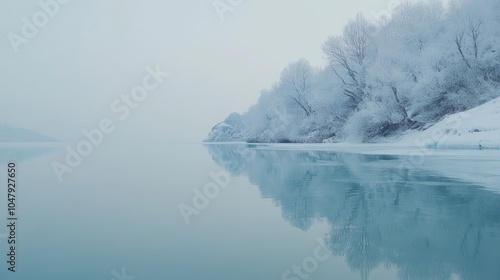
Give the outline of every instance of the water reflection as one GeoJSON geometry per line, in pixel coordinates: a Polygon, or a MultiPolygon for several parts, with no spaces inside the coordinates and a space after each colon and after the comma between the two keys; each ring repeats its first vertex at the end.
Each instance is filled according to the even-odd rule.
{"type": "Polygon", "coordinates": [[[282,210],[283,218],[297,228],[308,230],[314,220],[319,219],[327,221],[332,226],[326,241],[333,255],[343,256],[350,268],[358,272],[362,279],[368,279],[371,271],[381,265],[391,268],[397,268],[399,279],[498,279],[500,272],[500,195],[474,185],[446,177],[437,173],[424,170],[411,170],[400,168],[402,160],[399,156],[382,156],[313,151],[286,151],[259,149],[244,145],[206,145],[213,159],[233,175],[244,175],[259,188],[263,198],[272,199],[282,210]]]}
{"type": "Polygon", "coordinates": [[[38,147],[34,146],[26,146],[22,147],[0,147],[0,161],[4,163],[8,161],[23,161],[37,157],[53,151],[57,149],[57,146],[38,147]]]}

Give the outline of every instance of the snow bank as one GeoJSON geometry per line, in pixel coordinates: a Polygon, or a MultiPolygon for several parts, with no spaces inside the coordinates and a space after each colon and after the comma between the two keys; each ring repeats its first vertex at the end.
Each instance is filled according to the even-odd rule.
{"type": "Polygon", "coordinates": [[[413,146],[439,148],[466,148],[489,149],[500,149],[500,98],[497,98],[470,110],[447,116],[441,121],[423,131],[410,132],[404,136],[396,144],[407,146],[413,146]]]}

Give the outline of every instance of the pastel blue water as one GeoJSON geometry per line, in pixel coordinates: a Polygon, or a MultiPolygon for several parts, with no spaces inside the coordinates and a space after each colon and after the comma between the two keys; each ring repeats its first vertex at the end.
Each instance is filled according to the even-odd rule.
{"type": "MultiPolygon", "coordinates": [[[[446,279],[497,279],[500,273],[500,196],[495,183],[466,175],[458,165],[471,171],[482,166],[500,171],[500,158],[493,156],[486,157],[438,156],[426,158],[427,163],[409,167],[404,164],[406,157],[391,155],[367,155],[344,152],[278,150],[268,147],[245,145],[154,145],[120,146],[105,145],[96,148],[72,173],[65,174],[63,183],[58,181],[51,167],[53,160],[64,162],[64,146],[49,148],[0,148],[0,182],[6,182],[6,163],[14,159],[18,166],[18,213],[16,274],[7,271],[5,238],[0,242],[0,279],[26,279],[119,280],[133,275],[135,280],[170,279],[250,279],[446,279]],[[209,172],[227,175],[228,183],[198,214],[190,216],[190,225],[186,223],[179,209],[180,204],[193,206],[194,188],[203,192],[203,187],[214,181],[209,172]],[[317,253],[328,254],[326,260],[319,260],[317,253]],[[294,272],[293,265],[299,268],[299,273],[294,272]]],[[[2,186],[0,193],[0,235],[6,233],[6,186],[2,186]]],[[[486,155],[489,151],[477,151],[486,155]]]]}

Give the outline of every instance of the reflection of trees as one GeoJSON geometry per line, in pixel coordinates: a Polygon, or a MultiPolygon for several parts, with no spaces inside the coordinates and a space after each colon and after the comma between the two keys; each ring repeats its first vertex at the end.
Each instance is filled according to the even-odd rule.
{"type": "Polygon", "coordinates": [[[448,279],[454,273],[465,279],[497,279],[500,269],[496,262],[500,259],[500,196],[472,185],[425,171],[399,169],[402,160],[395,156],[380,156],[349,154],[338,154],[331,152],[283,151],[247,148],[253,150],[254,156],[251,160],[242,160],[235,146],[219,145],[210,145],[209,150],[216,162],[226,167],[230,173],[247,175],[252,183],[258,186],[264,198],[271,198],[282,210],[284,219],[302,230],[307,230],[315,219],[326,219],[332,227],[327,242],[333,254],[344,256],[350,267],[360,273],[363,279],[367,279],[370,272],[379,265],[397,268],[400,279],[448,279]]]}

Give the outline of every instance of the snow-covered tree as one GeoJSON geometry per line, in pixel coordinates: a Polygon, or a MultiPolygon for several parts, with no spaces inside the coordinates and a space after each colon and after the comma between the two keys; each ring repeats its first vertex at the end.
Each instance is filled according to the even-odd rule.
{"type": "Polygon", "coordinates": [[[311,115],[313,110],[310,105],[308,100],[313,86],[312,81],[314,73],[313,68],[306,59],[303,58],[290,64],[282,71],[279,85],[277,85],[276,90],[288,97],[302,110],[307,118],[311,115]]]}
{"type": "Polygon", "coordinates": [[[351,99],[356,104],[360,103],[363,99],[365,95],[365,87],[366,61],[369,51],[371,40],[370,35],[374,27],[362,14],[358,14],[355,19],[350,21],[345,27],[342,36],[332,36],[323,44],[323,51],[327,57],[329,65],[332,69],[336,77],[340,79],[343,85],[343,93],[351,99]]]}
{"type": "Polygon", "coordinates": [[[257,103],[239,117],[233,116],[215,128],[209,139],[230,139],[237,136],[239,141],[272,142],[371,141],[410,129],[417,129],[435,123],[446,115],[470,109],[488,101],[500,95],[500,12],[500,0],[451,0],[446,8],[440,0],[407,1],[394,8],[392,15],[378,22],[370,22],[361,13],[348,22],[342,32],[327,39],[322,47],[326,60],[326,67],[315,68],[303,58],[288,65],[282,72],[278,82],[269,90],[263,91],[257,103]],[[238,126],[231,125],[231,119],[238,119],[238,126]]]}

